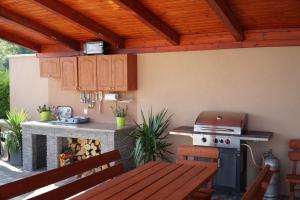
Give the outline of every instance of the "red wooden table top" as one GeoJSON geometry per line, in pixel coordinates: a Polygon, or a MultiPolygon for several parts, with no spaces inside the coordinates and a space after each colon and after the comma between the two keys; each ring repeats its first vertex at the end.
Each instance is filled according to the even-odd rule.
{"type": "Polygon", "coordinates": [[[201,166],[195,166],[183,164],[179,164],[160,162],[150,162],[111,180],[97,186],[74,198],[74,199],[79,200],[89,199],[90,200],[103,200],[107,199],[112,200],[120,200],[125,199],[136,200],[149,199],[156,200],[163,199],[178,200],[187,198],[194,191],[217,172],[217,168],[201,166]]]}

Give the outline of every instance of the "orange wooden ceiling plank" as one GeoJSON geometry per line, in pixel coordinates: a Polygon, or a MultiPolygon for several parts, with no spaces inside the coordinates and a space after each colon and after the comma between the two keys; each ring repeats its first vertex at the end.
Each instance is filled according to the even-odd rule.
{"type": "Polygon", "coordinates": [[[132,0],[113,0],[116,4],[120,5],[120,6],[128,11],[134,16],[153,30],[164,38],[169,42],[174,45],[178,45],[180,42],[180,35],[167,24],[163,21],[150,10],[143,5],[143,4],[138,1],[132,0]]]}
{"type": "Polygon", "coordinates": [[[282,28],[300,28],[300,1],[296,0],[281,0],[280,2],[272,0],[262,0],[264,1],[258,0],[246,1],[234,0],[228,0],[228,3],[234,13],[239,20],[243,27],[247,30],[265,29],[282,28]]]}
{"type": "Polygon", "coordinates": [[[182,35],[191,34],[205,33],[214,32],[222,32],[227,31],[222,23],[209,7],[205,1],[197,0],[175,0],[177,1],[171,0],[157,1],[147,0],[141,0],[142,3],[153,12],[169,25],[182,35]]]}
{"type": "Polygon", "coordinates": [[[21,36],[19,36],[14,33],[5,31],[6,30],[0,29],[0,38],[6,40],[10,42],[12,42],[18,45],[20,45],[26,48],[33,50],[37,52],[40,52],[41,50],[41,45],[35,43],[35,42],[28,40],[28,39],[21,36]]]}
{"type": "Polygon", "coordinates": [[[223,23],[224,25],[237,41],[241,41],[244,39],[243,30],[238,20],[235,15],[227,4],[225,0],[206,0],[209,5],[211,8],[213,10],[223,23]]]}
{"type": "Polygon", "coordinates": [[[35,43],[42,45],[48,44],[52,44],[56,43],[52,40],[51,40],[45,36],[32,30],[17,24],[13,23],[10,22],[0,17],[0,25],[1,29],[5,30],[9,32],[15,33],[17,35],[27,38],[35,43]]]}
{"type": "Polygon", "coordinates": [[[45,8],[57,13],[58,14],[75,23],[76,23],[92,33],[98,38],[99,37],[108,42],[114,44],[120,48],[124,48],[124,41],[120,36],[94,21],[94,20],[87,17],[79,12],[75,10],[63,3],[59,1],[51,0],[53,1],[43,0],[33,0],[36,2],[40,5],[45,7],[45,8]]]}
{"type": "Polygon", "coordinates": [[[18,24],[35,31],[45,35],[46,36],[50,38],[60,42],[71,48],[75,50],[80,50],[80,43],[77,41],[62,34],[39,23],[35,21],[30,19],[10,10],[9,10],[2,6],[0,6],[0,16],[6,20],[10,21],[10,22],[18,24]]]}
{"type": "Polygon", "coordinates": [[[110,30],[117,33],[121,36],[125,38],[140,38],[146,36],[154,36],[157,34],[149,28],[134,17],[128,14],[128,12],[117,5],[111,1],[105,0],[107,1],[90,1],[80,0],[76,1],[70,0],[63,0],[63,2],[75,10],[84,14],[91,19],[95,20],[97,23],[101,24],[106,27],[110,30]],[[84,1],[84,6],[82,6],[84,1]]]}
{"type": "Polygon", "coordinates": [[[94,35],[84,29],[80,26],[71,22],[56,14],[46,9],[36,5],[37,4],[29,0],[1,0],[0,4],[6,8],[12,10],[17,13],[25,17],[27,17],[38,22],[43,25],[55,30],[65,35],[75,39],[79,41],[87,41],[92,40],[97,38],[94,35]]]}

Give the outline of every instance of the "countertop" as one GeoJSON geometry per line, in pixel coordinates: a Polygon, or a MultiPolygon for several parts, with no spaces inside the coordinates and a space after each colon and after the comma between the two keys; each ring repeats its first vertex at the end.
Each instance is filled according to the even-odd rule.
{"type": "MultiPolygon", "coordinates": [[[[243,141],[268,141],[272,138],[273,134],[272,132],[254,131],[248,130],[250,131],[246,131],[244,134],[237,136],[243,141]]],[[[192,137],[193,134],[200,134],[198,133],[193,131],[193,127],[189,126],[180,126],[182,127],[178,127],[170,131],[170,134],[175,135],[180,135],[192,137]]],[[[211,134],[209,133],[204,133],[207,134],[211,134]]]]}
{"type": "Polygon", "coordinates": [[[100,123],[92,122],[80,124],[71,124],[53,123],[49,122],[31,121],[27,121],[29,122],[25,122],[21,125],[26,126],[35,126],[40,127],[59,128],[64,128],[64,129],[68,128],[72,129],[89,130],[95,131],[114,132],[118,132],[123,130],[134,129],[134,125],[131,124],[127,125],[123,128],[120,128],[122,129],[116,127],[116,124],[112,123],[100,123]]]}

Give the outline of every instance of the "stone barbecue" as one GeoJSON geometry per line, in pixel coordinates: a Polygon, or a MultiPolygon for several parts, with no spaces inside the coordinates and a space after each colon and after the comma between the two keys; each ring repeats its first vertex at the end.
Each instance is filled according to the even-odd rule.
{"type": "Polygon", "coordinates": [[[56,124],[47,123],[32,121],[26,122],[22,124],[23,131],[23,169],[32,171],[44,165],[48,170],[59,167],[59,154],[61,154],[63,150],[63,143],[66,138],[79,138],[92,139],[101,141],[101,153],[103,153],[116,149],[120,151],[124,165],[126,170],[132,169],[134,165],[133,161],[130,157],[130,154],[134,146],[134,139],[128,135],[134,128],[134,126],[127,126],[121,129],[117,129],[115,124],[103,123],[93,123],[72,125],[56,124]]]}

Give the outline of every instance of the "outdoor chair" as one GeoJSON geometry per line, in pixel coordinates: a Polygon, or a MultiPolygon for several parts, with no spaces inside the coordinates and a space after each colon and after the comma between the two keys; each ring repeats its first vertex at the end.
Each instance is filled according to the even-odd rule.
{"type": "Polygon", "coordinates": [[[118,162],[121,158],[120,154],[118,150],[116,150],[109,152],[105,153],[80,161],[61,167],[51,170],[29,177],[13,182],[0,186],[0,199],[8,199],[22,195],[52,184],[65,179],[78,175],[82,174],[82,173],[99,167],[106,166],[107,168],[94,173],[93,174],[64,185],[50,191],[31,198],[32,199],[50,200],[53,199],[64,199],[73,196],[98,184],[105,181],[113,178],[123,173],[123,164],[118,162]],[[114,165],[110,164],[114,162],[114,165]]]}
{"type": "Polygon", "coordinates": [[[260,172],[253,183],[251,185],[247,190],[245,194],[243,195],[242,200],[263,200],[264,195],[267,189],[269,184],[272,177],[272,171],[270,171],[270,166],[268,165],[266,165],[260,172]]]}
{"type": "MultiPolygon", "coordinates": [[[[218,167],[219,154],[219,150],[217,148],[209,147],[191,146],[185,145],[181,145],[178,149],[179,160],[176,161],[177,163],[201,166],[207,166],[218,167]],[[197,159],[201,159],[202,160],[197,160],[197,159]]],[[[212,184],[213,186],[213,179],[211,179],[207,182],[207,186],[199,188],[192,196],[192,199],[210,199],[212,195],[213,191],[212,184]]]]}
{"type": "Polygon", "coordinates": [[[300,174],[297,174],[297,164],[299,160],[300,162],[300,140],[290,140],[289,142],[289,146],[290,150],[288,155],[292,165],[291,170],[291,174],[289,174],[287,175],[286,180],[288,182],[289,186],[289,198],[290,200],[294,200],[295,198],[295,191],[299,191],[299,189],[296,189],[295,186],[300,184],[300,174]]]}

